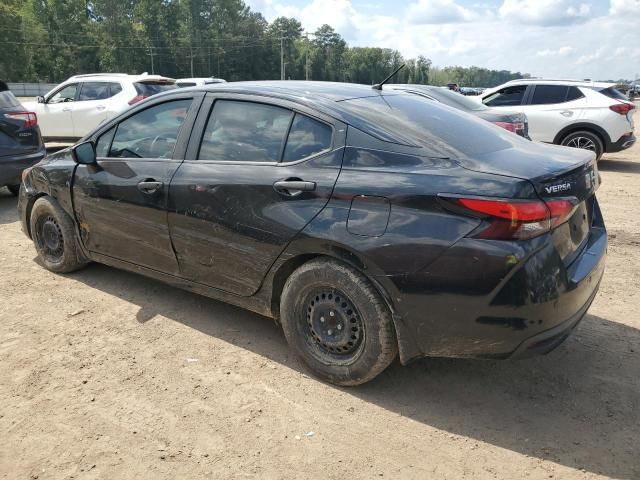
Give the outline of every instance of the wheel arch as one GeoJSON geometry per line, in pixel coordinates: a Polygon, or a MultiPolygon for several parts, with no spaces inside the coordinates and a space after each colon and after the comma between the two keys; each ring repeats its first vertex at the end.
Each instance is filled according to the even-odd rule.
{"type": "Polygon", "coordinates": [[[579,131],[588,131],[598,136],[602,142],[605,152],[608,150],[611,143],[611,139],[605,129],[595,124],[586,122],[579,122],[567,126],[560,130],[554,138],[553,144],[560,144],[563,138],[572,133],[579,131]]]}
{"type": "Polygon", "coordinates": [[[391,312],[397,339],[401,364],[407,363],[422,354],[413,340],[414,336],[397,310],[389,290],[390,286],[383,285],[376,277],[375,272],[379,269],[367,259],[343,245],[335,243],[330,243],[306,252],[300,251],[292,255],[274,269],[269,284],[270,290],[269,294],[270,306],[273,319],[279,323],[280,313],[280,300],[285,283],[291,274],[298,268],[311,260],[323,257],[345,264],[355,269],[366,278],[381,297],[391,312]]]}

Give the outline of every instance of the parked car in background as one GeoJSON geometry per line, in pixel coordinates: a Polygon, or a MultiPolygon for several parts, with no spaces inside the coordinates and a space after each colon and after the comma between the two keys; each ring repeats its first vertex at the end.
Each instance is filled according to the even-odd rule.
{"type": "Polygon", "coordinates": [[[40,127],[45,141],[56,141],[67,142],[76,140],[84,136],[103,122],[149,96],[171,89],[177,88],[173,79],[156,75],[98,74],[86,74],[73,76],[42,97],[38,97],[36,102],[25,103],[25,107],[37,114],[40,121],[40,127]]]}
{"type": "Polygon", "coordinates": [[[446,87],[450,90],[457,92],[461,91],[460,90],[460,88],[458,84],[456,83],[447,83],[446,87]]]}
{"type": "Polygon", "coordinates": [[[593,151],[599,160],[603,153],[616,152],[630,147],[635,143],[633,116],[634,104],[611,84],[585,81],[547,80],[541,79],[523,79],[512,81],[486,91],[479,98],[483,104],[496,108],[525,113],[529,122],[529,134],[533,140],[589,150],[593,151]]]}
{"type": "Polygon", "coordinates": [[[317,82],[278,81],[219,84],[167,92],[145,101],[102,125],[74,147],[51,155],[26,173],[17,206],[24,231],[32,238],[41,263],[52,272],[69,272],[95,261],[143,274],[270,316],[280,322],[290,346],[319,378],[341,385],[360,385],[382,372],[399,353],[402,364],[424,355],[513,358],[545,353],[559,345],[582,319],[596,294],[604,269],[608,238],[596,197],[599,179],[594,153],[531,142],[419,95],[375,86],[317,82]]]}
{"type": "Polygon", "coordinates": [[[12,194],[18,195],[22,171],[40,161],[45,155],[45,149],[38,125],[38,119],[35,113],[25,109],[10,90],[5,82],[0,81],[0,187],[6,186],[12,194]]]}
{"type": "Polygon", "coordinates": [[[222,83],[226,83],[226,80],[219,78],[211,77],[206,78],[182,78],[176,80],[176,85],[181,88],[197,86],[202,86],[211,84],[222,83]]]}
{"type": "Polygon", "coordinates": [[[491,108],[479,103],[445,87],[441,87],[413,84],[394,84],[385,86],[385,88],[409,92],[466,112],[490,122],[498,126],[528,139],[528,123],[526,115],[516,112],[511,113],[500,109],[491,108]]]}

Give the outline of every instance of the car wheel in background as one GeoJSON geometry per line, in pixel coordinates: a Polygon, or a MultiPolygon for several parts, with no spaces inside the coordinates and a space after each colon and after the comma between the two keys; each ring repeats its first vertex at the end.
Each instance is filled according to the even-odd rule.
{"type": "Polygon", "coordinates": [[[384,370],[393,360],[397,354],[397,341],[391,313],[379,294],[364,275],[350,267],[328,258],[319,258],[303,265],[291,274],[283,289],[280,308],[281,321],[288,343],[315,374],[326,381],[343,386],[359,385],[372,379],[384,370]]]}
{"type": "Polygon", "coordinates": [[[37,253],[46,268],[51,271],[58,273],[68,273],[80,269],[88,263],[78,246],[74,225],[72,220],[57,203],[57,202],[49,197],[42,197],[37,199],[32,209],[30,221],[30,229],[37,253]]]}
{"type": "Polygon", "coordinates": [[[8,185],[7,187],[10,192],[13,196],[18,196],[20,188],[20,185],[8,185]]]}
{"type": "Polygon", "coordinates": [[[592,151],[596,154],[596,159],[599,160],[604,151],[604,147],[602,141],[599,136],[589,131],[577,131],[571,133],[563,138],[560,144],[568,147],[585,149],[592,151]]]}

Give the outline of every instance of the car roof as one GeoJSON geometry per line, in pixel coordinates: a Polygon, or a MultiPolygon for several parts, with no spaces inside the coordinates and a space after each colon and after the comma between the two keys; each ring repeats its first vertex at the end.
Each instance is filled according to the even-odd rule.
{"type": "Polygon", "coordinates": [[[533,84],[569,85],[581,87],[591,87],[606,88],[614,86],[616,85],[614,83],[604,82],[597,82],[589,80],[561,79],[528,78],[523,78],[509,81],[499,86],[493,88],[498,88],[504,85],[533,84]]]}
{"type": "Polygon", "coordinates": [[[175,79],[158,75],[150,75],[146,73],[134,75],[119,73],[97,73],[95,74],[83,74],[70,77],[64,82],[75,81],[88,81],[92,80],[103,81],[119,81],[125,79],[134,82],[143,80],[150,81],[156,80],[171,81],[175,79]]]}

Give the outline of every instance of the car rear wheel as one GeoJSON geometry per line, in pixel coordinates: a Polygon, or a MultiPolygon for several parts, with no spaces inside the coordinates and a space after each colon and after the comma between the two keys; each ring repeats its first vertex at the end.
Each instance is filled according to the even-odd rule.
{"type": "Polygon", "coordinates": [[[58,273],[68,273],[80,269],[88,263],[78,246],[74,225],[72,220],[54,200],[48,197],[42,197],[36,200],[32,209],[30,221],[30,229],[38,256],[48,270],[58,273]]]}
{"type": "Polygon", "coordinates": [[[18,196],[20,188],[20,185],[8,185],[7,187],[10,192],[13,196],[18,196]]]}
{"type": "Polygon", "coordinates": [[[397,354],[397,340],[390,311],[379,294],[363,274],[352,268],[328,258],[320,258],[306,263],[293,272],[287,281],[282,292],[280,310],[282,326],[289,345],[319,378],[338,385],[349,386],[362,384],[374,378],[390,364],[397,354]]]}
{"type": "Polygon", "coordinates": [[[576,148],[580,148],[592,151],[596,154],[596,159],[599,160],[605,150],[601,139],[595,134],[589,131],[576,131],[578,132],[573,132],[563,138],[560,145],[576,148]]]}

